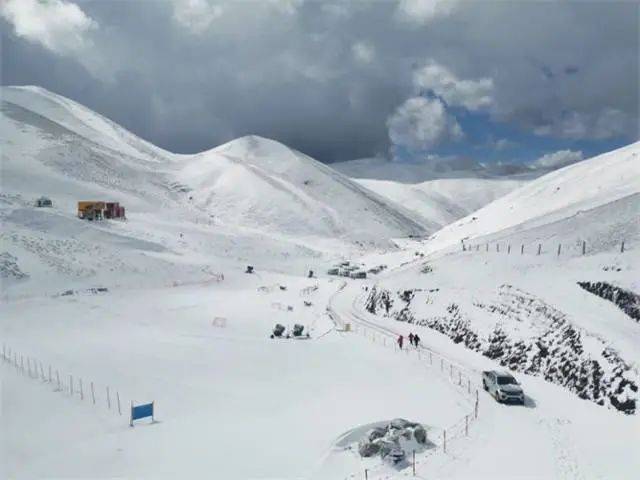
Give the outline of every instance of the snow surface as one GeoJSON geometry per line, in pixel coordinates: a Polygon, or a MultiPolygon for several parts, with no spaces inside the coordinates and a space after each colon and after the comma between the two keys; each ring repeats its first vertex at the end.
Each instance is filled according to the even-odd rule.
{"type": "Polygon", "coordinates": [[[440,227],[447,225],[471,213],[527,183],[530,179],[494,178],[452,178],[431,180],[415,184],[408,184],[385,180],[356,179],[357,182],[365,187],[421,216],[424,220],[434,222],[440,227]]]}
{"type": "MultiPolygon", "coordinates": [[[[0,127],[2,153],[0,337],[5,353],[43,369],[31,377],[8,361],[0,361],[2,410],[0,444],[0,475],[4,478],[298,478],[321,479],[362,478],[367,467],[370,479],[410,477],[411,467],[393,468],[376,459],[361,460],[349,447],[371,425],[401,417],[426,424],[433,448],[417,455],[418,478],[462,479],[493,478],[629,479],[639,470],[640,415],[627,415],[577,397],[574,393],[539,376],[516,373],[528,396],[525,407],[503,407],[481,392],[478,419],[471,424],[468,438],[459,429],[473,405],[472,396],[427,360],[426,351],[402,353],[392,347],[397,334],[419,331],[423,345],[463,370],[477,388],[480,370],[499,367],[498,363],[429,328],[366,312],[363,305],[372,286],[396,293],[405,289],[439,290],[415,305],[417,315],[439,315],[451,302],[458,302],[474,328],[485,333],[497,322],[494,314],[473,305],[505,303],[505,284],[525,292],[563,312],[585,340],[585,348],[595,354],[607,345],[637,372],[640,364],[640,325],[611,303],[578,287],[577,281],[606,281],[638,293],[639,189],[637,144],[552,173],[518,187],[519,179],[440,179],[405,194],[397,184],[361,184],[279,143],[248,136],[194,156],[176,155],[157,148],[80,105],[41,89],[3,87],[0,127]],[[127,221],[83,222],[74,216],[78,199],[116,200],[127,208],[127,221]],[[342,259],[388,268],[366,280],[342,280],[323,275],[327,267],[342,259]],[[410,211],[410,200],[420,190],[435,202],[442,198],[463,200],[448,218],[437,205],[419,215],[410,211]],[[128,426],[127,405],[155,400],[157,422],[128,426]],[[271,330],[277,321],[289,327],[300,322],[310,331],[311,340],[269,339],[271,330]],[[490,204],[435,233],[437,225],[495,198],[490,204]],[[34,208],[33,201],[43,194],[54,200],[53,208],[34,208]],[[444,453],[442,431],[454,433],[444,453]],[[122,416],[117,413],[115,392],[121,396],[122,416]],[[254,275],[242,273],[248,264],[256,266],[254,275]],[[426,262],[433,272],[421,273],[426,262]],[[306,278],[311,268],[318,278],[306,278]]],[[[521,322],[501,320],[506,328],[526,341],[540,329],[540,318],[533,313],[521,322]]]]}

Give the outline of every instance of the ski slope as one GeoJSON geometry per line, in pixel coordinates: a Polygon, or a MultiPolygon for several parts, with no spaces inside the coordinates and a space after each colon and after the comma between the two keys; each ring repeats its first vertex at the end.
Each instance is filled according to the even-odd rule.
{"type": "Polygon", "coordinates": [[[244,137],[196,155],[177,155],[155,147],[88,109],[42,89],[3,87],[0,126],[3,187],[0,198],[1,343],[21,360],[43,366],[34,376],[1,360],[3,413],[0,455],[0,476],[8,478],[181,477],[323,479],[362,478],[367,467],[370,480],[410,477],[411,466],[392,467],[377,458],[362,460],[353,447],[367,427],[401,417],[424,424],[434,447],[418,454],[418,478],[629,479],[640,469],[635,449],[640,439],[639,414],[624,414],[612,403],[637,398],[627,384],[618,391],[603,382],[608,402],[579,398],[577,385],[532,369],[525,354],[512,363],[528,397],[525,407],[503,407],[481,392],[478,421],[442,449],[442,432],[465,418],[474,402],[425,356],[393,350],[396,335],[419,331],[423,345],[479,380],[481,370],[507,367],[455,338],[455,333],[474,331],[483,347],[498,324],[513,342],[532,343],[542,335],[571,360],[576,352],[548,331],[555,314],[579,349],[579,361],[598,361],[605,379],[636,381],[640,363],[640,325],[614,304],[578,287],[577,281],[605,282],[639,293],[640,185],[638,143],[537,178],[441,178],[404,186],[395,180],[354,180],[280,143],[254,136],[244,137]],[[127,221],[82,222],[74,214],[78,199],[117,200],[127,208],[127,221]],[[324,276],[326,268],[344,259],[367,268],[385,264],[387,268],[363,281],[324,276]],[[158,423],[128,426],[127,405],[156,401],[158,423]],[[304,325],[310,340],[268,338],[275,323],[304,325]],[[366,307],[373,290],[387,291],[394,305],[371,314],[366,307]],[[53,199],[54,208],[34,208],[33,201],[42,194],[53,199]],[[61,377],[61,389],[47,378],[48,366],[61,377]],[[117,414],[114,392],[119,394],[124,414],[117,414]],[[454,303],[461,315],[447,324],[454,303]],[[255,266],[255,275],[244,274],[247,265],[255,266]],[[89,390],[94,382],[95,406],[89,390]]]}

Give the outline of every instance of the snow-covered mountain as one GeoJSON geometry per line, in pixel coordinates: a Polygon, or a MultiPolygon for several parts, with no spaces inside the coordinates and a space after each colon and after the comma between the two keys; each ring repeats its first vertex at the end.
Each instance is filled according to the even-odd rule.
{"type": "MultiPolygon", "coordinates": [[[[424,234],[429,228],[400,207],[393,205],[318,162],[277,142],[257,137],[246,137],[197,155],[176,155],[162,150],[138,138],[112,122],[69,100],[39,88],[29,87],[3,87],[3,115],[4,171],[11,179],[27,172],[25,162],[47,165],[59,178],[79,180],[89,189],[110,188],[111,195],[125,193],[153,203],[188,203],[229,225],[307,236],[326,236],[351,240],[376,241],[380,239],[424,234]],[[176,190],[189,194],[179,196],[176,190]]],[[[51,171],[29,170],[29,183],[15,179],[7,183],[18,186],[16,192],[26,193],[23,187],[37,185],[33,177],[43,176],[46,184],[51,171]]],[[[40,189],[41,194],[56,195],[49,189],[40,189]]]]}
{"type": "MultiPolygon", "coordinates": [[[[201,270],[203,258],[261,264],[279,264],[281,268],[305,269],[315,264],[324,255],[334,256],[338,243],[345,248],[389,247],[393,238],[433,233],[438,227],[305,155],[276,142],[255,136],[242,138],[197,155],[177,155],[154,146],[98,114],[66,98],[36,87],[1,87],[0,143],[2,147],[2,252],[14,258],[6,269],[23,271],[31,279],[47,279],[47,285],[56,285],[51,279],[70,276],[80,282],[92,277],[94,281],[113,270],[138,274],[176,269],[201,270]],[[116,200],[126,207],[129,222],[86,223],[75,218],[78,200],[116,200]],[[34,200],[42,195],[52,198],[53,209],[35,209],[34,200]],[[72,260],[63,249],[76,251],[72,260]],[[290,258],[286,266],[277,259],[290,258]]],[[[11,284],[9,276],[2,281],[11,284]]]]}
{"type": "Polygon", "coordinates": [[[421,217],[426,222],[435,222],[440,228],[468,215],[487,204],[529,182],[529,179],[517,178],[450,178],[436,179],[414,184],[382,180],[360,179],[355,179],[356,182],[386,198],[410,210],[421,217]]]}
{"type": "Polygon", "coordinates": [[[227,224],[256,227],[274,232],[304,236],[315,235],[375,242],[382,238],[398,237],[423,234],[427,231],[435,231],[436,226],[418,217],[347,178],[325,165],[303,154],[274,141],[255,136],[248,136],[233,141],[211,150],[184,159],[176,178],[193,190],[189,194],[197,207],[208,211],[227,224]]]}
{"type": "Polygon", "coordinates": [[[506,237],[516,235],[522,239],[526,232],[536,232],[526,238],[528,242],[557,235],[574,242],[585,236],[608,238],[615,242],[616,232],[623,233],[633,242],[638,230],[638,212],[640,208],[640,141],[627,146],[560,169],[547,174],[504,196],[439,231],[429,241],[431,248],[436,249],[458,244],[463,240],[469,243],[481,241],[482,237],[493,235],[506,237]]]}
{"type": "Polygon", "coordinates": [[[333,168],[352,178],[355,182],[404,207],[421,217],[424,221],[436,223],[440,228],[457,220],[544,174],[547,171],[530,169],[525,166],[485,166],[468,159],[443,161],[439,163],[427,162],[396,162],[381,158],[366,158],[330,164],[333,168]]]}
{"type": "Polygon", "coordinates": [[[423,160],[405,161],[396,161],[381,157],[371,157],[332,163],[332,168],[352,178],[359,179],[391,181],[408,184],[417,184],[436,179],[478,178],[508,178],[524,180],[536,178],[548,172],[550,169],[535,169],[523,164],[505,164],[499,163],[483,164],[466,157],[454,157],[432,158],[428,157],[423,160]]]}

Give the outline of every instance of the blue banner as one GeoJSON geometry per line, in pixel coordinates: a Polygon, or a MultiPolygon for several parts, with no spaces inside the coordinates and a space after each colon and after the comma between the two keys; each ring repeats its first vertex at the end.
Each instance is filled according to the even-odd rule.
{"type": "Polygon", "coordinates": [[[153,411],[153,403],[148,403],[150,404],[145,404],[136,406],[132,406],[131,413],[131,421],[143,418],[149,417],[153,417],[154,412],[153,411]]]}

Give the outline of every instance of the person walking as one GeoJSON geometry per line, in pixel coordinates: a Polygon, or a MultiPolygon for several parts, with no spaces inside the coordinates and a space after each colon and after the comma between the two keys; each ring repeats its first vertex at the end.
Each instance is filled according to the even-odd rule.
{"type": "Polygon", "coordinates": [[[398,338],[397,342],[400,349],[401,351],[403,347],[403,337],[401,334],[398,338]]]}
{"type": "Polygon", "coordinates": [[[413,333],[410,333],[408,337],[409,341],[411,346],[413,346],[414,341],[414,337],[413,333]]]}
{"type": "Polygon", "coordinates": [[[420,338],[417,333],[413,337],[414,344],[416,348],[418,348],[420,340],[420,338]]]}

